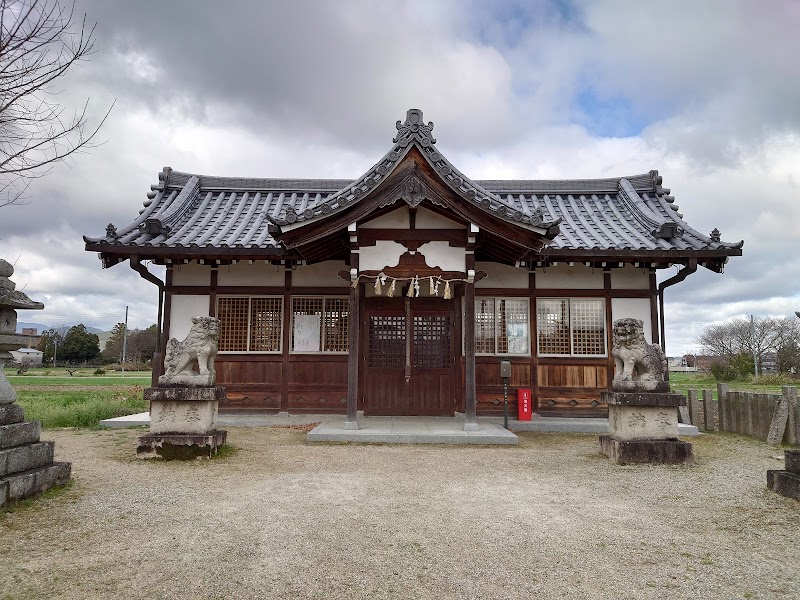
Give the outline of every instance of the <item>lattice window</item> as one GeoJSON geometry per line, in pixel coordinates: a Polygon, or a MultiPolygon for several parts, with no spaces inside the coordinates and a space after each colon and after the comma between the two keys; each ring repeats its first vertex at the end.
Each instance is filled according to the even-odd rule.
{"type": "Polygon", "coordinates": [[[247,344],[249,324],[249,298],[218,298],[217,317],[220,321],[220,333],[218,343],[218,351],[247,351],[247,344]]]}
{"type": "Polygon", "coordinates": [[[281,352],[282,312],[282,299],[266,297],[219,297],[217,307],[217,316],[220,321],[220,333],[218,348],[220,352],[281,352]]]}
{"type": "Polygon", "coordinates": [[[414,344],[413,367],[418,368],[445,368],[450,366],[451,344],[451,321],[449,316],[414,316],[413,324],[414,330],[414,344]]]}
{"type": "Polygon", "coordinates": [[[479,354],[491,354],[495,352],[495,298],[475,298],[475,352],[479,354]]]}
{"type": "Polygon", "coordinates": [[[251,298],[251,333],[250,350],[258,352],[277,352],[281,350],[282,325],[282,298],[251,298]]]}
{"type": "Polygon", "coordinates": [[[497,344],[496,353],[501,354],[528,354],[530,350],[528,330],[528,312],[529,304],[527,299],[497,299],[497,313],[498,317],[497,344]]]}
{"type": "Polygon", "coordinates": [[[604,355],[606,351],[605,318],[604,304],[602,300],[586,299],[572,299],[571,304],[571,321],[573,348],[573,354],[582,355],[604,355]]]}
{"type": "Polygon", "coordinates": [[[349,298],[325,298],[325,305],[323,327],[323,347],[324,351],[333,352],[348,352],[349,348],[349,298]]]}
{"type": "Polygon", "coordinates": [[[401,315],[396,316],[380,315],[371,315],[369,322],[369,334],[368,338],[369,356],[369,366],[379,368],[404,368],[406,363],[406,317],[401,315]]]}
{"type": "Polygon", "coordinates": [[[530,354],[529,331],[529,303],[527,299],[515,298],[495,298],[477,297],[475,301],[475,350],[477,354],[530,354]]]}
{"type": "Polygon", "coordinates": [[[566,355],[593,356],[606,354],[605,304],[603,299],[537,299],[538,350],[541,355],[566,355]]]}
{"type": "Polygon", "coordinates": [[[537,299],[538,354],[559,354],[570,355],[570,350],[568,301],[563,299],[537,299]]]}
{"type": "Polygon", "coordinates": [[[293,297],[293,306],[292,350],[298,352],[347,352],[349,348],[348,326],[349,320],[349,299],[340,297],[293,297]]]}

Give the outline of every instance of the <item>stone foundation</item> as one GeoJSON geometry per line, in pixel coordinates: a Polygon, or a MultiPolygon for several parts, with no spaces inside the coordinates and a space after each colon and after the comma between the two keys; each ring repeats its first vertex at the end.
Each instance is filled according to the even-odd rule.
{"type": "Polygon", "coordinates": [[[40,422],[24,422],[24,411],[16,403],[0,406],[0,472],[0,505],[34,496],[45,491],[54,485],[63,485],[71,479],[71,464],[67,462],[53,462],[54,442],[50,441],[40,442],[40,422]]]}
{"type": "Polygon", "coordinates": [[[767,482],[768,488],[780,494],[793,499],[800,500],[800,450],[785,450],[785,470],[767,470],[767,482]]]}
{"type": "Polygon", "coordinates": [[[227,432],[215,430],[219,401],[225,399],[225,387],[164,387],[149,388],[144,391],[144,398],[150,402],[150,434],[140,437],[136,455],[141,458],[161,458],[167,460],[191,460],[197,458],[207,458],[217,453],[219,447],[225,443],[227,432]]]}
{"type": "Polygon", "coordinates": [[[675,439],[649,440],[619,440],[605,435],[599,437],[601,453],[607,456],[618,464],[664,463],[669,464],[690,464],[694,462],[694,457],[692,444],[675,439]]]}
{"type": "Polygon", "coordinates": [[[137,451],[137,456],[141,458],[160,458],[166,460],[190,460],[200,458],[209,458],[216,454],[221,446],[225,444],[227,432],[222,430],[199,435],[191,434],[152,434],[139,437],[137,451]]]}
{"type": "Polygon", "coordinates": [[[691,464],[694,460],[692,445],[677,439],[678,423],[678,406],[686,406],[686,399],[682,394],[639,392],[602,392],[601,399],[608,403],[609,413],[608,435],[600,436],[600,452],[620,464],[653,463],[680,464],[691,464]]]}

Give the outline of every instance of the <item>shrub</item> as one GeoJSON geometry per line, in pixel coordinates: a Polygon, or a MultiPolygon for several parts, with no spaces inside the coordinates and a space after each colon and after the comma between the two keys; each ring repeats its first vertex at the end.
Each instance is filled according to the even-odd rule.
{"type": "Polygon", "coordinates": [[[736,380],[738,373],[736,368],[729,364],[716,363],[711,366],[710,369],[712,377],[717,381],[726,382],[736,380]]]}
{"type": "Polygon", "coordinates": [[[105,375],[106,373],[106,371],[102,369],[98,368],[92,373],[95,375],[105,375]]]}
{"type": "Polygon", "coordinates": [[[757,380],[752,374],[748,377],[748,383],[753,384],[773,386],[793,385],[797,383],[790,375],[782,373],[771,373],[773,374],[760,375],[757,380]]]}

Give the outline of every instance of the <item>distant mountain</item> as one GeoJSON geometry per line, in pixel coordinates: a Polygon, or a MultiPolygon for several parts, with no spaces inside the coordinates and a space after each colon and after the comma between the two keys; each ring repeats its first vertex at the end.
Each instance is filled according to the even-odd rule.
{"type": "MultiPolygon", "coordinates": [[[[17,323],[16,332],[20,334],[23,328],[33,328],[37,330],[37,334],[41,334],[52,327],[52,326],[39,323],[24,322],[18,321],[17,323]]],[[[90,333],[99,334],[105,333],[104,330],[94,327],[86,326],[86,330],[90,333]]],[[[55,327],[60,333],[66,333],[73,325],[68,325],[62,326],[55,327]]]]}

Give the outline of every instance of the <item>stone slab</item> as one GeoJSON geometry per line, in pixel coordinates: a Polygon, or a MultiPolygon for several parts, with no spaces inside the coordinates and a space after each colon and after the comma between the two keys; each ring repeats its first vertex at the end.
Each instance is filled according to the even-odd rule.
{"type": "Polygon", "coordinates": [[[800,475],[800,450],[784,450],[785,458],[785,471],[799,475],[800,475]]]}
{"type": "Polygon", "coordinates": [[[203,402],[220,401],[224,400],[227,388],[218,386],[214,387],[192,387],[178,386],[168,387],[158,386],[160,387],[146,388],[144,391],[144,398],[146,401],[185,402],[203,402]]]}
{"type": "Polygon", "coordinates": [[[18,423],[24,421],[24,410],[17,404],[5,404],[0,406],[0,425],[4,425],[18,423]]]}
{"type": "Polygon", "coordinates": [[[784,496],[800,501],[800,475],[786,471],[776,470],[767,470],[767,482],[768,488],[784,496]]]}
{"type": "Polygon", "coordinates": [[[674,407],[668,407],[633,405],[622,404],[624,405],[609,404],[608,427],[608,434],[619,440],[644,440],[675,439],[678,435],[678,425],[677,412],[674,407]]]}
{"type": "Polygon", "coordinates": [[[15,473],[19,473],[35,469],[44,466],[53,462],[54,450],[54,442],[50,441],[46,441],[0,450],[0,477],[5,477],[15,473]]]}
{"type": "Polygon", "coordinates": [[[64,485],[70,480],[71,472],[71,463],[65,462],[56,462],[31,470],[14,474],[4,478],[0,478],[0,506],[12,501],[16,501],[31,497],[43,492],[55,485],[64,485]]]}
{"type": "Polygon", "coordinates": [[[627,392],[626,392],[601,392],[601,400],[611,405],[631,405],[642,406],[671,407],[686,406],[687,402],[685,395],[674,393],[627,392]]]}
{"type": "Polygon", "coordinates": [[[205,435],[215,430],[218,411],[218,401],[173,401],[151,400],[150,405],[150,434],[167,434],[171,433],[197,435],[205,435]]]}
{"type": "Polygon", "coordinates": [[[400,444],[448,444],[452,445],[469,444],[502,445],[517,445],[518,439],[514,433],[492,423],[480,422],[478,431],[465,431],[463,421],[455,418],[391,417],[369,417],[362,420],[358,430],[345,430],[339,421],[327,421],[322,423],[308,433],[306,438],[308,442],[338,442],[400,444]]]}
{"type": "Polygon", "coordinates": [[[693,464],[694,458],[692,444],[679,440],[619,440],[607,435],[599,437],[601,453],[607,456],[618,464],[635,464],[652,463],[675,464],[693,464]]]}
{"type": "Polygon", "coordinates": [[[670,390],[670,385],[668,381],[654,381],[628,380],[612,379],[612,388],[615,392],[630,393],[668,393],[670,390]]]}
{"type": "Polygon", "coordinates": [[[0,426],[0,449],[10,448],[39,442],[40,438],[41,425],[39,421],[34,421],[30,422],[23,422],[5,425],[0,426]]]}
{"type": "Polygon", "coordinates": [[[227,432],[223,430],[217,430],[201,435],[177,434],[149,434],[138,438],[137,457],[142,458],[158,458],[166,460],[191,460],[201,458],[209,458],[217,453],[220,447],[226,443],[227,432]]]}

